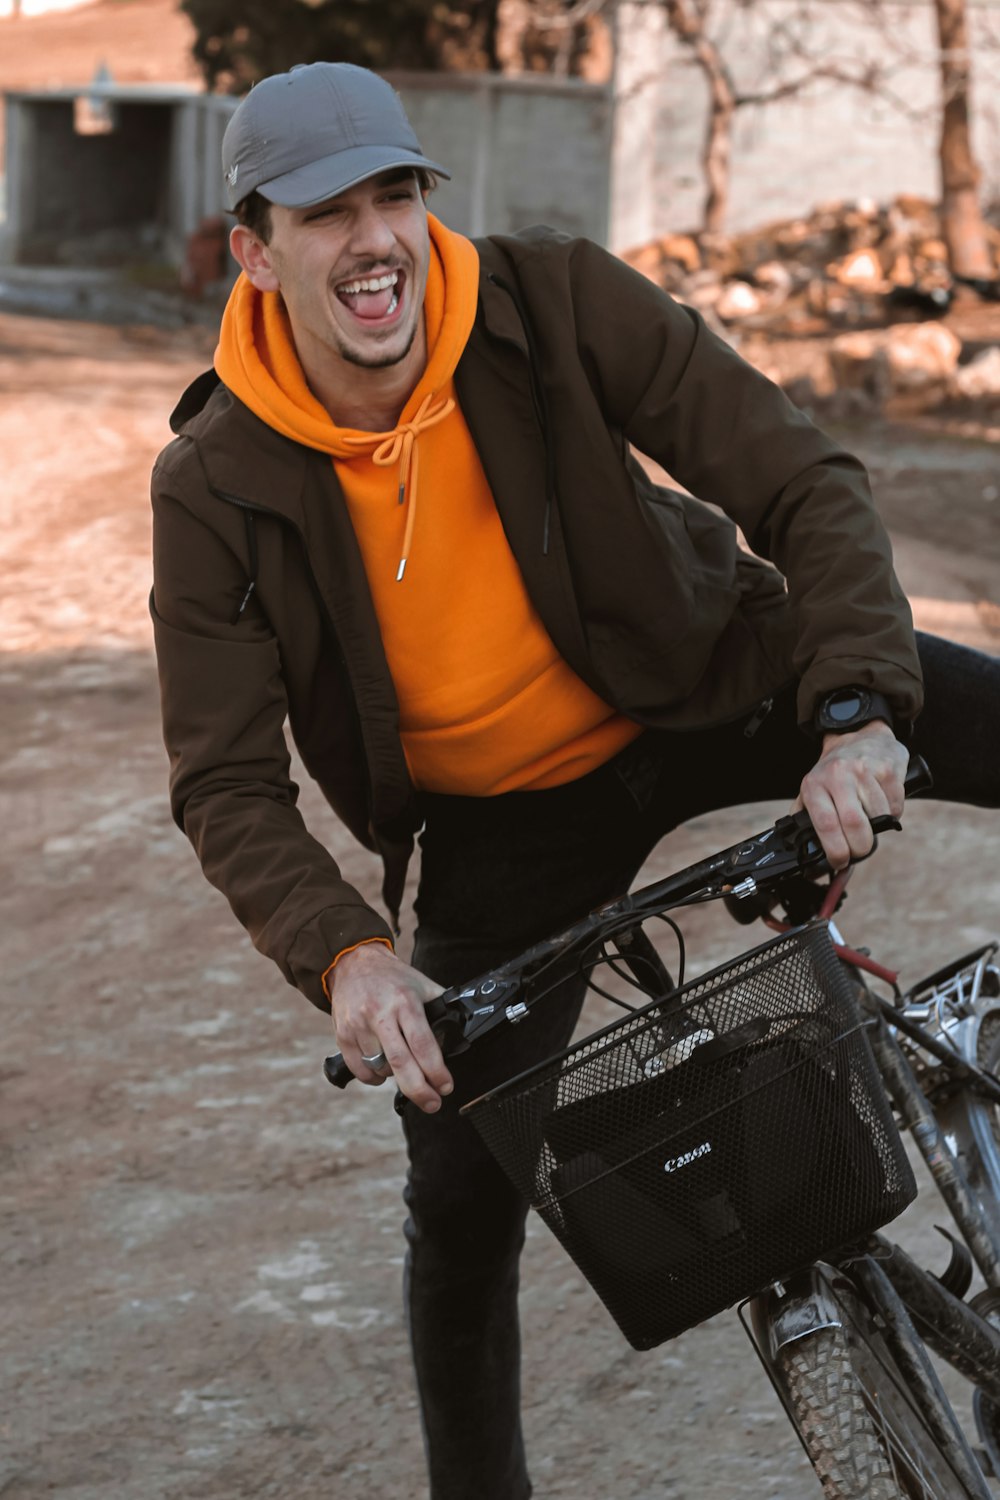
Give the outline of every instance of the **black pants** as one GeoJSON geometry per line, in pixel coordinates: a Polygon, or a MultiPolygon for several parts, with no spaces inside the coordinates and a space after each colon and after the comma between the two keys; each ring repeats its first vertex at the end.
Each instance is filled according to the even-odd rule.
{"type": "MultiPolygon", "coordinates": [[[[745,721],[696,733],[647,732],[605,766],[567,787],[487,798],[431,796],[423,839],[414,964],[445,985],[469,979],[626,889],[658,840],[681,822],[709,810],[753,801],[793,797],[817,750],[796,726],[794,692],[781,695],[757,732],[748,739],[745,721]]],[[[581,1008],[585,983],[575,980],[533,1012],[528,1025],[500,1029],[450,1061],[456,1091],[433,1117],[400,1100],[409,1153],[406,1298],[430,1473],[432,1500],[524,1500],[530,1493],[520,1423],[517,1286],[527,1207],[458,1112],[463,1103],[567,1045],[581,1008]]],[[[919,638],[927,700],[915,747],[926,756],[935,778],[935,797],[983,806],[1000,807],[1000,661],[928,636],[919,638]]]]}

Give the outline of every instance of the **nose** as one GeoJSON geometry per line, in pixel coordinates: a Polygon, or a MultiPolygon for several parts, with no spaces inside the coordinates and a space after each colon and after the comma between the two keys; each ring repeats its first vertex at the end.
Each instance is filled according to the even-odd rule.
{"type": "Polygon", "coordinates": [[[368,202],[354,215],[350,245],[351,253],[359,259],[371,259],[377,261],[389,257],[395,243],[395,234],[377,204],[368,202]]]}

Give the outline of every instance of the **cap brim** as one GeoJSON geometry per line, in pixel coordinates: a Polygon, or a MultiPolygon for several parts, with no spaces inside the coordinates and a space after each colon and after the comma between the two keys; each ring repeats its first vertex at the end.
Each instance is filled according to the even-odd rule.
{"type": "Polygon", "coordinates": [[[259,185],[257,191],[271,203],[290,208],[308,207],[336,196],[370,177],[398,168],[422,168],[450,180],[451,174],[438,164],[418,153],[399,148],[366,146],[344,151],[312,163],[259,185]]]}

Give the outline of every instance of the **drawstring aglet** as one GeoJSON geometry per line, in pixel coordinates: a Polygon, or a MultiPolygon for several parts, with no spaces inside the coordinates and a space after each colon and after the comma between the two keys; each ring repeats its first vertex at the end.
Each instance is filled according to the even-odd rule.
{"type": "MultiPolygon", "coordinates": [[[[397,583],[402,581],[408,559],[406,550],[399,563],[395,580],[397,583]]],[[[399,484],[397,502],[399,506],[404,505],[406,482],[402,477],[399,484]]],[[[408,549],[410,526],[408,522],[404,539],[404,549],[408,549]]]]}

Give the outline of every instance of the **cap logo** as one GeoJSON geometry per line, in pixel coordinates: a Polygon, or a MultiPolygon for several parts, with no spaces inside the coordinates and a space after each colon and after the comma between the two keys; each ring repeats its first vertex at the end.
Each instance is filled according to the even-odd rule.
{"type": "Polygon", "coordinates": [[[231,187],[235,187],[237,182],[239,169],[239,164],[235,163],[229,170],[226,175],[227,184],[231,187]]]}

